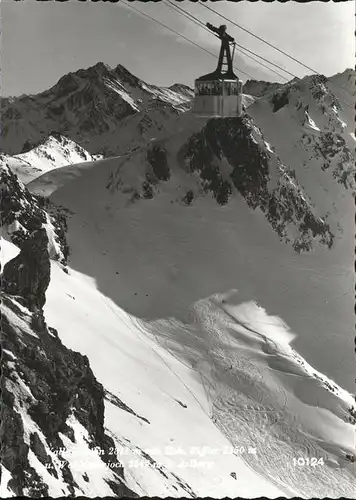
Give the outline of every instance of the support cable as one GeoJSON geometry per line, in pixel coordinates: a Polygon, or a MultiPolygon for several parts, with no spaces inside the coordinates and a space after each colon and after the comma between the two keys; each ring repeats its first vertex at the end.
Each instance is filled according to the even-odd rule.
{"type": "MultiPolygon", "coordinates": [[[[187,41],[192,44],[211,55],[216,59],[217,55],[200,45],[193,41],[187,37],[176,31],[163,23],[152,17],[140,10],[135,7],[130,3],[125,2],[125,4],[129,7],[142,15],[147,18],[155,22],[163,27],[168,30],[172,32],[176,35],[181,37],[187,41]]],[[[239,68],[237,68],[240,72],[244,74],[250,78],[254,79],[254,77],[248,73],[244,71],[239,68]]]]}
{"type": "MultiPolygon", "coordinates": [[[[203,22],[179,6],[174,4],[171,0],[167,0],[166,5],[171,8],[175,10],[179,13],[193,22],[210,33],[219,38],[219,37],[210,31],[203,22]]],[[[296,78],[298,78],[297,76],[274,63],[251,51],[247,48],[235,42],[238,47],[262,59],[272,65],[278,68],[296,78]]],[[[243,55],[250,58],[262,66],[275,73],[280,77],[288,81],[288,78],[282,75],[273,69],[267,66],[248,54],[244,53],[240,50],[243,55]]]]}

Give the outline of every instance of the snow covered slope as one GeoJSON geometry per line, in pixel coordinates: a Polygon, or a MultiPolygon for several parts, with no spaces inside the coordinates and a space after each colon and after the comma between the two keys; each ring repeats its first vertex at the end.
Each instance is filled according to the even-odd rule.
{"type": "MultiPolygon", "coordinates": [[[[124,194],[124,198],[132,200],[141,197],[150,199],[166,185],[173,200],[191,204],[196,197],[205,193],[211,193],[219,205],[225,205],[235,193],[240,193],[252,209],[259,207],[281,239],[292,243],[296,251],[309,250],[313,245],[313,239],[331,247],[333,240],[333,235],[322,217],[315,214],[310,201],[305,196],[295,176],[268,148],[260,131],[249,118],[239,119],[211,120],[206,123],[187,114],[181,116],[179,129],[163,139],[154,141],[137,151],[125,156],[120,167],[110,177],[107,189],[124,194]]],[[[48,195],[47,178],[56,186],[56,180],[63,176],[61,172],[53,178],[51,174],[30,184],[30,189],[39,194],[48,195]]]]}
{"type": "Polygon", "coordinates": [[[12,157],[7,155],[0,155],[0,161],[2,164],[6,163],[22,182],[26,184],[40,175],[52,169],[85,161],[93,161],[101,158],[101,155],[91,155],[84,149],[73,141],[59,134],[51,135],[51,136],[42,143],[29,151],[12,157]]]}
{"type": "MultiPolygon", "coordinates": [[[[249,107],[248,112],[263,131],[267,141],[273,145],[276,154],[293,168],[310,198],[317,201],[318,206],[329,213],[328,221],[336,233],[337,222],[342,225],[346,213],[350,213],[352,200],[348,194],[355,192],[355,164],[354,113],[352,103],[352,92],[340,99],[335,92],[344,93],[339,77],[337,88],[323,76],[311,76],[299,81],[294,81],[281,87],[278,91],[269,92],[249,107]]],[[[355,77],[354,73],[349,75],[355,77]]]]}
{"type": "MultiPolygon", "coordinates": [[[[138,275],[123,273],[126,277],[119,294],[110,280],[98,275],[98,283],[103,282],[106,293],[127,310],[138,316],[159,317],[179,314],[202,297],[238,287],[247,298],[256,297],[269,310],[281,314],[294,331],[299,333],[295,343],[317,366],[351,390],[353,379],[353,365],[349,333],[352,323],[352,270],[350,238],[347,223],[353,212],[352,192],[331,175],[330,186],[338,196],[334,199],[319,196],[318,176],[330,174],[313,168],[308,170],[310,178],[293,163],[294,142],[287,142],[290,163],[280,160],[255,124],[249,118],[205,121],[186,113],[177,118],[175,131],[122,158],[102,161],[95,169],[93,164],[61,169],[30,184],[30,190],[46,196],[61,186],[70,190],[68,195],[75,205],[71,210],[82,220],[76,230],[81,236],[78,254],[83,253],[87,240],[93,246],[92,228],[100,228],[105,233],[101,220],[108,220],[115,230],[121,226],[125,235],[124,241],[118,234],[123,269],[130,270],[133,247],[141,255],[149,241],[156,249],[153,253],[141,258],[137,267],[138,275]],[[79,192],[92,193],[95,201],[80,202],[79,192]],[[320,356],[320,335],[328,337],[328,346],[320,356]],[[142,286],[146,291],[141,299],[131,300],[132,295],[142,286]],[[315,250],[299,259],[291,247],[298,251],[315,250]],[[106,186],[107,194],[95,194],[99,186],[106,186]],[[162,200],[163,210],[157,208],[156,197],[162,200]],[[327,213],[334,211],[334,216],[327,223],[327,213]],[[151,228],[152,236],[146,234],[145,225],[151,228]],[[214,278],[206,279],[206,268],[214,278]],[[345,360],[342,368],[336,359],[345,360]],[[84,221],[88,217],[97,223],[84,221]]],[[[100,271],[111,277],[119,250],[111,242],[111,231],[108,227],[108,242],[100,240],[94,253],[109,253],[100,271]]],[[[89,254],[86,262],[80,258],[77,263],[84,272],[91,267],[89,254]]],[[[54,193],[54,201],[67,206],[67,194],[58,198],[54,193]]]]}
{"type": "Polygon", "coordinates": [[[355,158],[354,113],[355,88],[355,71],[347,70],[328,79],[322,76],[310,76],[279,86],[279,89],[268,89],[248,108],[248,112],[263,132],[267,142],[272,145],[275,153],[294,170],[304,190],[317,206],[328,214],[327,220],[337,238],[350,226],[353,209],[353,200],[349,195],[355,193],[355,158]]]}
{"type": "MultiPolygon", "coordinates": [[[[5,407],[7,421],[12,420],[11,432],[2,441],[2,494],[8,496],[19,494],[60,496],[64,494],[95,496],[131,494],[132,490],[137,494],[188,497],[211,494],[218,497],[240,493],[247,497],[259,495],[262,491],[276,497],[281,492],[248,468],[239,456],[233,454],[231,445],[209,419],[209,405],[203,387],[191,377],[195,373],[171,355],[143,330],[143,325],[112,304],[96,290],[95,285],[83,275],[70,271],[69,276],[53,262],[52,269],[52,292],[59,301],[56,311],[49,309],[48,317],[55,311],[56,324],[61,323],[60,308],[66,305],[68,314],[62,338],[75,326],[74,343],[84,339],[91,353],[100,346],[100,356],[105,356],[107,371],[104,378],[107,384],[104,391],[91,372],[86,358],[64,347],[55,329],[46,327],[37,316],[21,304],[21,298],[4,295],[2,310],[5,336],[3,365],[5,369],[3,380],[7,398],[14,397],[12,405],[5,407]],[[194,441],[185,430],[192,424],[197,430],[194,441]],[[14,466],[20,459],[23,467],[18,472],[14,466]],[[26,350],[22,350],[18,335],[26,344],[26,350]],[[102,419],[105,393],[105,429],[102,419]],[[58,371],[53,379],[51,364],[58,371]],[[105,333],[100,340],[97,336],[99,331],[105,333]],[[217,451],[211,456],[209,446],[217,451]],[[238,480],[230,475],[234,470],[238,480]],[[12,446],[15,435],[17,447],[12,446]]],[[[18,249],[2,239],[2,262],[6,262],[18,253],[18,249]]],[[[101,379],[105,373],[99,369],[101,379]]]]}
{"type": "Polygon", "coordinates": [[[283,322],[269,316],[257,306],[248,302],[235,309],[226,297],[217,296],[197,303],[190,323],[183,323],[173,318],[161,319],[148,323],[129,315],[96,288],[93,278],[71,269],[68,276],[54,264],[45,314],[58,330],[64,343],[88,356],[96,376],[108,391],[109,396],[106,401],[106,425],[119,449],[127,447],[131,451],[121,457],[127,473],[132,475],[138,494],[184,496],[191,491],[200,496],[240,496],[245,497],[285,495],[318,496],[353,496],[352,465],[345,455],[352,456],[353,419],[347,409],[352,407],[352,398],[324,376],[315,372],[285,343],[283,322]],[[132,451],[135,447],[146,451],[155,462],[162,464],[166,479],[148,465],[134,465],[132,451]],[[319,465],[310,467],[295,466],[292,459],[297,457],[318,459],[319,465]],[[172,479],[177,476],[190,487],[173,492],[172,479]],[[117,397],[134,410],[129,412],[118,411],[117,397]],[[63,307],[66,311],[66,319],[59,312],[63,307]]]}
{"type": "MultiPolygon", "coordinates": [[[[288,345],[292,337],[285,325],[278,318],[269,316],[257,304],[245,302],[236,307],[233,293],[212,297],[195,303],[190,322],[184,323],[171,317],[147,323],[126,313],[98,289],[94,279],[71,268],[65,273],[57,263],[53,262],[45,312],[47,321],[56,328],[45,332],[31,318],[31,313],[18,302],[18,297],[7,297],[2,306],[7,328],[5,363],[8,371],[8,388],[15,396],[14,409],[25,429],[16,433],[18,446],[9,448],[16,457],[20,455],[28,475],[25,484],[12,470],[10,458],[3,461],[2,491],[8,494],[48,494],[55,497],[64,494],[95,496],[111,495],[110,489],[127,487],[118,493],[166,496],[240,496],[248,498],[259,496],[352,497],[352,422],[352,397],[327,378],[314,370],[288,345]],[[109,451],[100,441],[94,443],[96,450],[91,450],[89,425],[94,425],[93,416],[88,420],[83,408],[89,407],[87,401],[71,408],[69,404],[50,414],[53,403],[51,397],[41,409],[47,417],[41,420],[41,413],[33,411],[44,399],[39,394],[43,383],[51,384],[44,392],[46,398],[55,390],[50,379],[33,379],[35,374],[48,372],[47,364],[53,355],[64,355],[66,371],[52,379],[64,390],[81,387],[81,398],[97,384],[91,375],[85,386],[69,383],[78,368],[79,359],[56,339],[57,334],[67,346],[88,356],[94,374],[99,383],[94,402],[100,410],[100,399],[105,393],[104,431],[111,440],[109,451]],[[28,348],[41,346],[30,378],[28,348]],[[26,341],[27,351],[19,349],[18,334],[26,341]],[[115,463],[115,453],[121,466],[119,471],[105,462],[115,463]],[[57,433],[63,420],[64,430],[57,433]],[[301,464],[292,463],[297,456],[301,464]]],[[[6,262],[17,254],[18,249],[3,239],[2,261],[6,262]]]]}
{"type": "Polygon", "coordinates": [[[333,76],[328,78],[328,83],[338,98],[348,104],[348,108],[353,106],[354,102],[354,98],[356,95],[356,78],[355,71],[349,68],[344,71],[333,76]]]}
{"type": "MultiPolygon", "coordinates": [[[[106,404],[106,424],[118,441],[118,447],[134,445],[147,450],[152,459],[163,464],[167,470],[183,479],[197,495],[228,496],[284,495],[319,496],[352,496],[352,474],[351,469],[352,437],[351,412],[352,398],[324,376],[312,369],[289,345],[292,336],[282,321],[266,313],[255,301],[265,306],[269,295],[273,294],[284,317],[286,301],[281,300],[286,293],[281,283],[293,283],[293,298],[310,293],[309,273],[302,272],[307,260],[298,261],[292,247],[282,246],[263,215],[255,212],[241,199],[232,198],[227,205],[221,206],[210,196],[201,196],[192,204],[170,203],[176,185],[175,172],[154,197],[129,203],[118,191],[102,188],[121,160],[105,160],[76,168],[82,172],[74,177],[72,169],[59,169],[49,174],[61,187],[51,195],[54,201],[64,203],[73,213],[69,220],[68,241],[71,251],[68,276],[54,263],[45,309],[46,316],[66,345],[87,355],[97,378],[111,394],[106,404]],[[114,413],[115,396],[151,423],[150,425],[128,413],[126,420],[114,413]],[[305,460],[315,458],[317,466],[294,465],[293,457],[305,460]],[[211,469],[206,465],[182,465],[194,459],[204,462],[214,461],[211,469]],[[265,479],[247,476],[246,465],[265,479]],[[234,286],[239,288],[239,294],[221,294],[234,286]],[[77,194],[91,192],[91,198],[77,194]],[[228,446],[235,446],[235,457],[228,446]],[[66,309],[66,316],[57,313],[66,309]],[[291,275],[290,263],[295,266],[291,275]]],[[[166,488],[148,466],[134,467],[129,453],[125,464],[144,494],[168,494],[166,488]]]]}
{"type": "MultiPolygon", "coordinates": [[[[95,64],[95,66],[65,75],[50,89],[37,95],[1,99],[2,129],[2,151],[12,156],[28,150],[47,138],[53,131],[64,135],[82,146],[92,154],[106,153],[106,148],[115,153],[120,149],[120,123],[123,118],[137,114],[144,120],[147,113],[160,109],[166,110],[161,117],[160,127],[181,112],[189,108],[194,91],[183,85],[176,85],[169,88],[163,88],[148,84],[137,78],[120,65],[113,69],[102,63],[95,64]]],[[[131,132],[135,141],[143,132],[138,133],[133,127],[131,132]]]]}
{"type": "MultiPolygon", "coordinates": [[[[35,192],[52,196],[50,200],[68,207],[72,214],[68,221],[68,243],[71,250],[69,265],[72,272],[93,281],[118,320],[117,331],[122,331],[123,311],[140,326],[140,333],[152,339],[194,370],[207,399],[199,400],[207,408],[219,429],[239,451],[246,450],[242,458],[251,467],[287,495],[324,496],[352,495],[352,421],[352,398],[333,382],[310,367],[288,344],[294,336],[307,338],[308,356],[338,376],[339,359],[347,359],[348,348],[331,334],[334,328],[344,340],[352,323],[352,309],[339,294],[351,276],[346,264],[343,270],[339,258],[340,239],[330,245],[315,246],[319,234],[312,230],[309,236],[314,251],[301,256],[288,244],[280,244],[285,235],[277,230],[285,225],[287,232],[300,231],[298,219],[306,221],[318,210],[299,187],[297,174],[291,177],[287,166],[282,166],[251,120],[212,120],[206,124],[188,115],[180,117],[181,133],[153,143],[128,157],[55,170],[28,185],[35,192]],[[322,467],[305,467],[292,462],[297,456],[302,463],[314,457],[322,467]],[[289,183],[296,196],[284,196],[282,188],[289,183]],[[249,446],[258,450],[258,459],[248,452],[249,446]],[[273,213],[269,200],[272,193],[276,209],[273,213]],[[324,351],[319,340],[324,337],[328,347],[324,351]],[[283,321],[292,326],[293,335],[283,321]],[[225,183],[231,181],[231,192],[225,183]],[[237,287],[238,293],[228,293],[237,287]]],[[[46,313],[68,345],[87,354],[100,381],[115,395],[115,380],[107,382],[108,374],[115,370],[117,353],[111,369],[96,348],[102,341],[92,340],[94,351],[55,313],[60,299],[58,284],[49,288],[46,313]]],[[[199,495],[216,494],[210,481],[202,491],[196,472],[182,476],[199,495]]],[[[144,444],[151,446],[160,438],[154,433],[154,441],[145,433],[144,444]]],[[[137,409],[142,392],[138,386],[137,401],[128,405],[137,409]]],[[[244,494],[239,480],[233,494],[244,494]]],[[[131,353],[139,350],[126,350],[126,341],[119,342],[120,348],[131,353]]],[[[140,409],[138,413],[153,422],[154,418],[140,409]]],[[[130,440],[138,439],[139,433],[133,427],[130,440]]],[[[98,326],[93,329],[93,340],[97,338],[98,326]]],[[[72,314],[78,314],[74,301],[72,314]]],[[[168,446],[164,439],[160,447],[168,446]]]]}
{"type": "Polygon", "coordinates": [[[266,141],[271,144],[276,155],[293,169],[305,193],[318,211],[326,216],[326,220],[334,236],[334,240],[339,253],[339,263],[352,273],[354,256],[353,244],[354,234],[355,160],[354,111],[352,104],[355,93],[355,71],[347,70],[343,74],[327,79],[321,76],[311,76],[299,81],[294,81],[281,87],[277,92],[269,92],[248,108],[248,112],[263,131],[266,141]]]}

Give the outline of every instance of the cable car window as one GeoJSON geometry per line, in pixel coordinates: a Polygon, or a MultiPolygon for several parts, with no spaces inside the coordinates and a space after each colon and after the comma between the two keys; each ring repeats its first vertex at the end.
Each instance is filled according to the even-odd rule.
{"type": "Polygon", "coordinates": [[[205,84],[199,84],[199,95],[207,95],[209,94],[209,90],[207,85],[205,84]]]}
{"type": "Polygon", "coordinates": [[[221,93],[221,87],[220,82],[214,82],[213,85],[212,94],[215,95],[220,95],[221,93]]]}
{"type": "Polygon", "coordinates": [[[231,94],[230,82],[224,82],[224,93],[227,97],[228,96],[231,94]]]}

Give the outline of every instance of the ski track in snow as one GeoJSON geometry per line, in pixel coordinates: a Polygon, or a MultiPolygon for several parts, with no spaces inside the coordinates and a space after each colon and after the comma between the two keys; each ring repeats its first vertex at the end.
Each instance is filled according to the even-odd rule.
{"type": "MultiPolygon", "coordinates": [[[[255,344],[269,344],[269,352],[278,349],[282,351],[287,349],[290,335],[287,331],[280,344],[260,333],[262,325],[254,322],[250,315],[250,325],[246,322],[247,306],[240,322],[232,317],[233,308],[221,303],[221,297],[216,296],[211,299],[201,301],[195,305],[196,321],[191,325],[185,326],[173,319],[159,320],[147,323],[121,313],[106,297],[100,296],[105,309],[109,308],[114,316],[114,328],[128,328],[138,336],[140,343],[146,343],[156,359],[177,381],[192,397],[207,417],[213,419],[216,425],[229,439],[234,446],[257,447],[257,457],[245,453],[240,457],[249,468],[264,477],[285,495],[313,496],[316,491],[329,496],[350,495],[350,478],[347,472],[340,472],[344,485],[340,491],[329,471],[301,469],[296,471],[292,463],[292,457],[325,456],[325,452],[299,430],[291,432],[296,423],[286,409],[286,390],[273,378],[274,387],[272,393],[269,387],[271,380],[264,380],[263,366],[254,363],[253,359],[255,344]],[[196,385],[191,385],[176,372],[177,362],[189,368],[194,357],[196,368],[190,371],[196,383],[203,386],[202,380],[213,389],[202,398],[202,393],[196,394],[196,385]],[[205,371],[205,351],[209,352],[209,363],[213,368],[213,373],[205,371]],[[173,354],[174,360],[160,351],[160,344],[168,352],[173,354]],[[235,376],[238,381],[237,387],[231,387],[231,381],[235,376]],[[233,352],[237,345],[240,349],[234,357],[233,352]],[[228,371],[229,383],[223,378],[228,371]],[[203,345],[203,351],[199,357],[199,351],[203,345]],[[236,330],[241,334],[236,337],[236,330]],[[230,331],[235,328],[235,334],[230,331]]],[[[53,316],[54,309],[50,306],[53,325],[58,327],[58,315],[53,316]]],[[[138,412],[147,416],[147,411],[130,402],[138,412]]],[[[194,480],[186,473],[185,480],[194,487],[194,480]]],[[[98,379],[107,387],[106,377],[98,379]]],[[[75,292],[77,308],[80,298],[75,292]]],[[[266,317],[267,324],[276,320],[266,317]]],[[[79,337],[72,347],[78,347],[79,337]]],[[[158,445],[153,436],[152,446],[158,445]]],[[[207,490],[198,490],[203,496],[207,490]]],[[[56,303],[59,296],[56,291],[56,303]]],[[[89,357],[93,361],[93,352],[89,357]]],[[[136,432],[130,432],[138,438],[136,432]]],[[[72,329],[67,333],[72,336],[72,329]]],[[[94,361],[95,365],[98,370],[98,363],[94,361]]],[[[133,371],[128,368],[128,375],[133,371]]],[[[63,327],[58,330],[63,333],[63,327]]],[[[118,378],[123,381],[122,375],[118,378]]],[[[58,273],[63,274],[58,268],[58,273]]]]}

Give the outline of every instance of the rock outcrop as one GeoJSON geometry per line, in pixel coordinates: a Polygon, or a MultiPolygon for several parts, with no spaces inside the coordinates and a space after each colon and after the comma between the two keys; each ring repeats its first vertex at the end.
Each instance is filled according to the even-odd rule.
{"type": "Polygon", "coordinates": [[[0,214],[2,231],[10,238],[13,243],[21,249],[26,243],[31,233],[36,230],[45,229],[48,237],[48,248],[52,259],[60,261],[62,264],[66,264],[69,251],[66,241],[65,234],[67,229],[66,220],[67,211],[61,207],[55,206],[47,199],[31,194],[17,176],[6,163],[0,165],[0,214]]]}
{"type": "Polygon", "coordinates": [[[199,132],[193,135],[182,148],[186,164],[191,173],[198,173],[205,191],[212,193],[217,202],[221,205],[227,204],[234,190],[238,191],[252,209],[260,209],[281,239],[291,243],[296,251],[311,250],[315,238],[330,248],[333,242],[333,236],[327,223],[315,214],[312,205],[307,199],[293,171],[281,163],[264,139],[262,132],[257,128],[250,117],[238,118],[214,119],[208,121],[205,127],[199,132]],[[223,162],[229,166],[222,168],[223,162]]]}
{"type": "Polygon", "coordinates": [[[23,243],[22,249],[17,257],[7,263],[4,267],[2,275],[2,290],[6,293],[13,295],[20,296],[25,306],[30,310],[41,309],[45,303],[45,294],[50,282],[50,262],[48,248],[48,238],[45,229],[37,229],[31,233],[30,237],[23,243]]]}
{"type": "Polygon", "coordinates": [[[4,487],[11,495],[22,495],[36,498],[48,496],[77,496],[96,491],[103,491],[103,496],[134,497],[138,496],[125,484],[123,467],[114,453],[115,445],[113,439],[104,430],[104,388],[96,379],[90,367],[88,358],[65,347],[62,343],[55,329],[47,326],[43,311],[51,275],[49,233],[53,235],[52,245],[56,243],[55,235],[66,246],[63,224],[57,221],[58,229],[63,229],[56,234],[56,219],[50,217],[44,206],[48,209],[49,203],[30,194],[8,167],[3,166],[1,180],[2,201],[1,210],[3,229],[20,250],[19,254],[5,264],[0,277],[1,281],[2,300],[0,307],[2,337],[1,420],[0,434],[1,450],[0,454],[1,464],[7,476],[4,487]],[[87,458],[83,463],[82,472],[78,479],[76,463],[71,460],[71,454],[77,450],[83,455],[83,448],[87,458]],[[99,490],[90,484],[93,461],[95,465],[95,480],[100,482],[99,490]]]}
{"type": "MultiPolygon", "coordinates": [[[[17,495],[24,495],[36,498],[49,495],[49,487],[34,465],[38,461],[45,467],[47,471],[69,495],[83,494],[80,486],[73,476],[68,458],[64,437],[68,438],[75,448],[77,438],[72,424],[78,422],[86,432],[88,450],[100,449],[100,459],[108,470],[107,482],[109,495],[137,497],[125,484],[123,470],[115,455],[109,452],[114,448],[114,442],[104,431],[104,389],[96,379],[90,367],[87,357],[64,347],[55,330],[47,327],[41,310],[32,313],[17,304],[15,300],[4,293],[1,307],[2,319],[2,377],[1,381],[2,403],[0,435],[1,445],[1,463],[12,476],[6,487],[17,495]]],[[[88,461],[88,471],[84,468],[83,472],[90,482],[90,461],[88,461]]]]}

